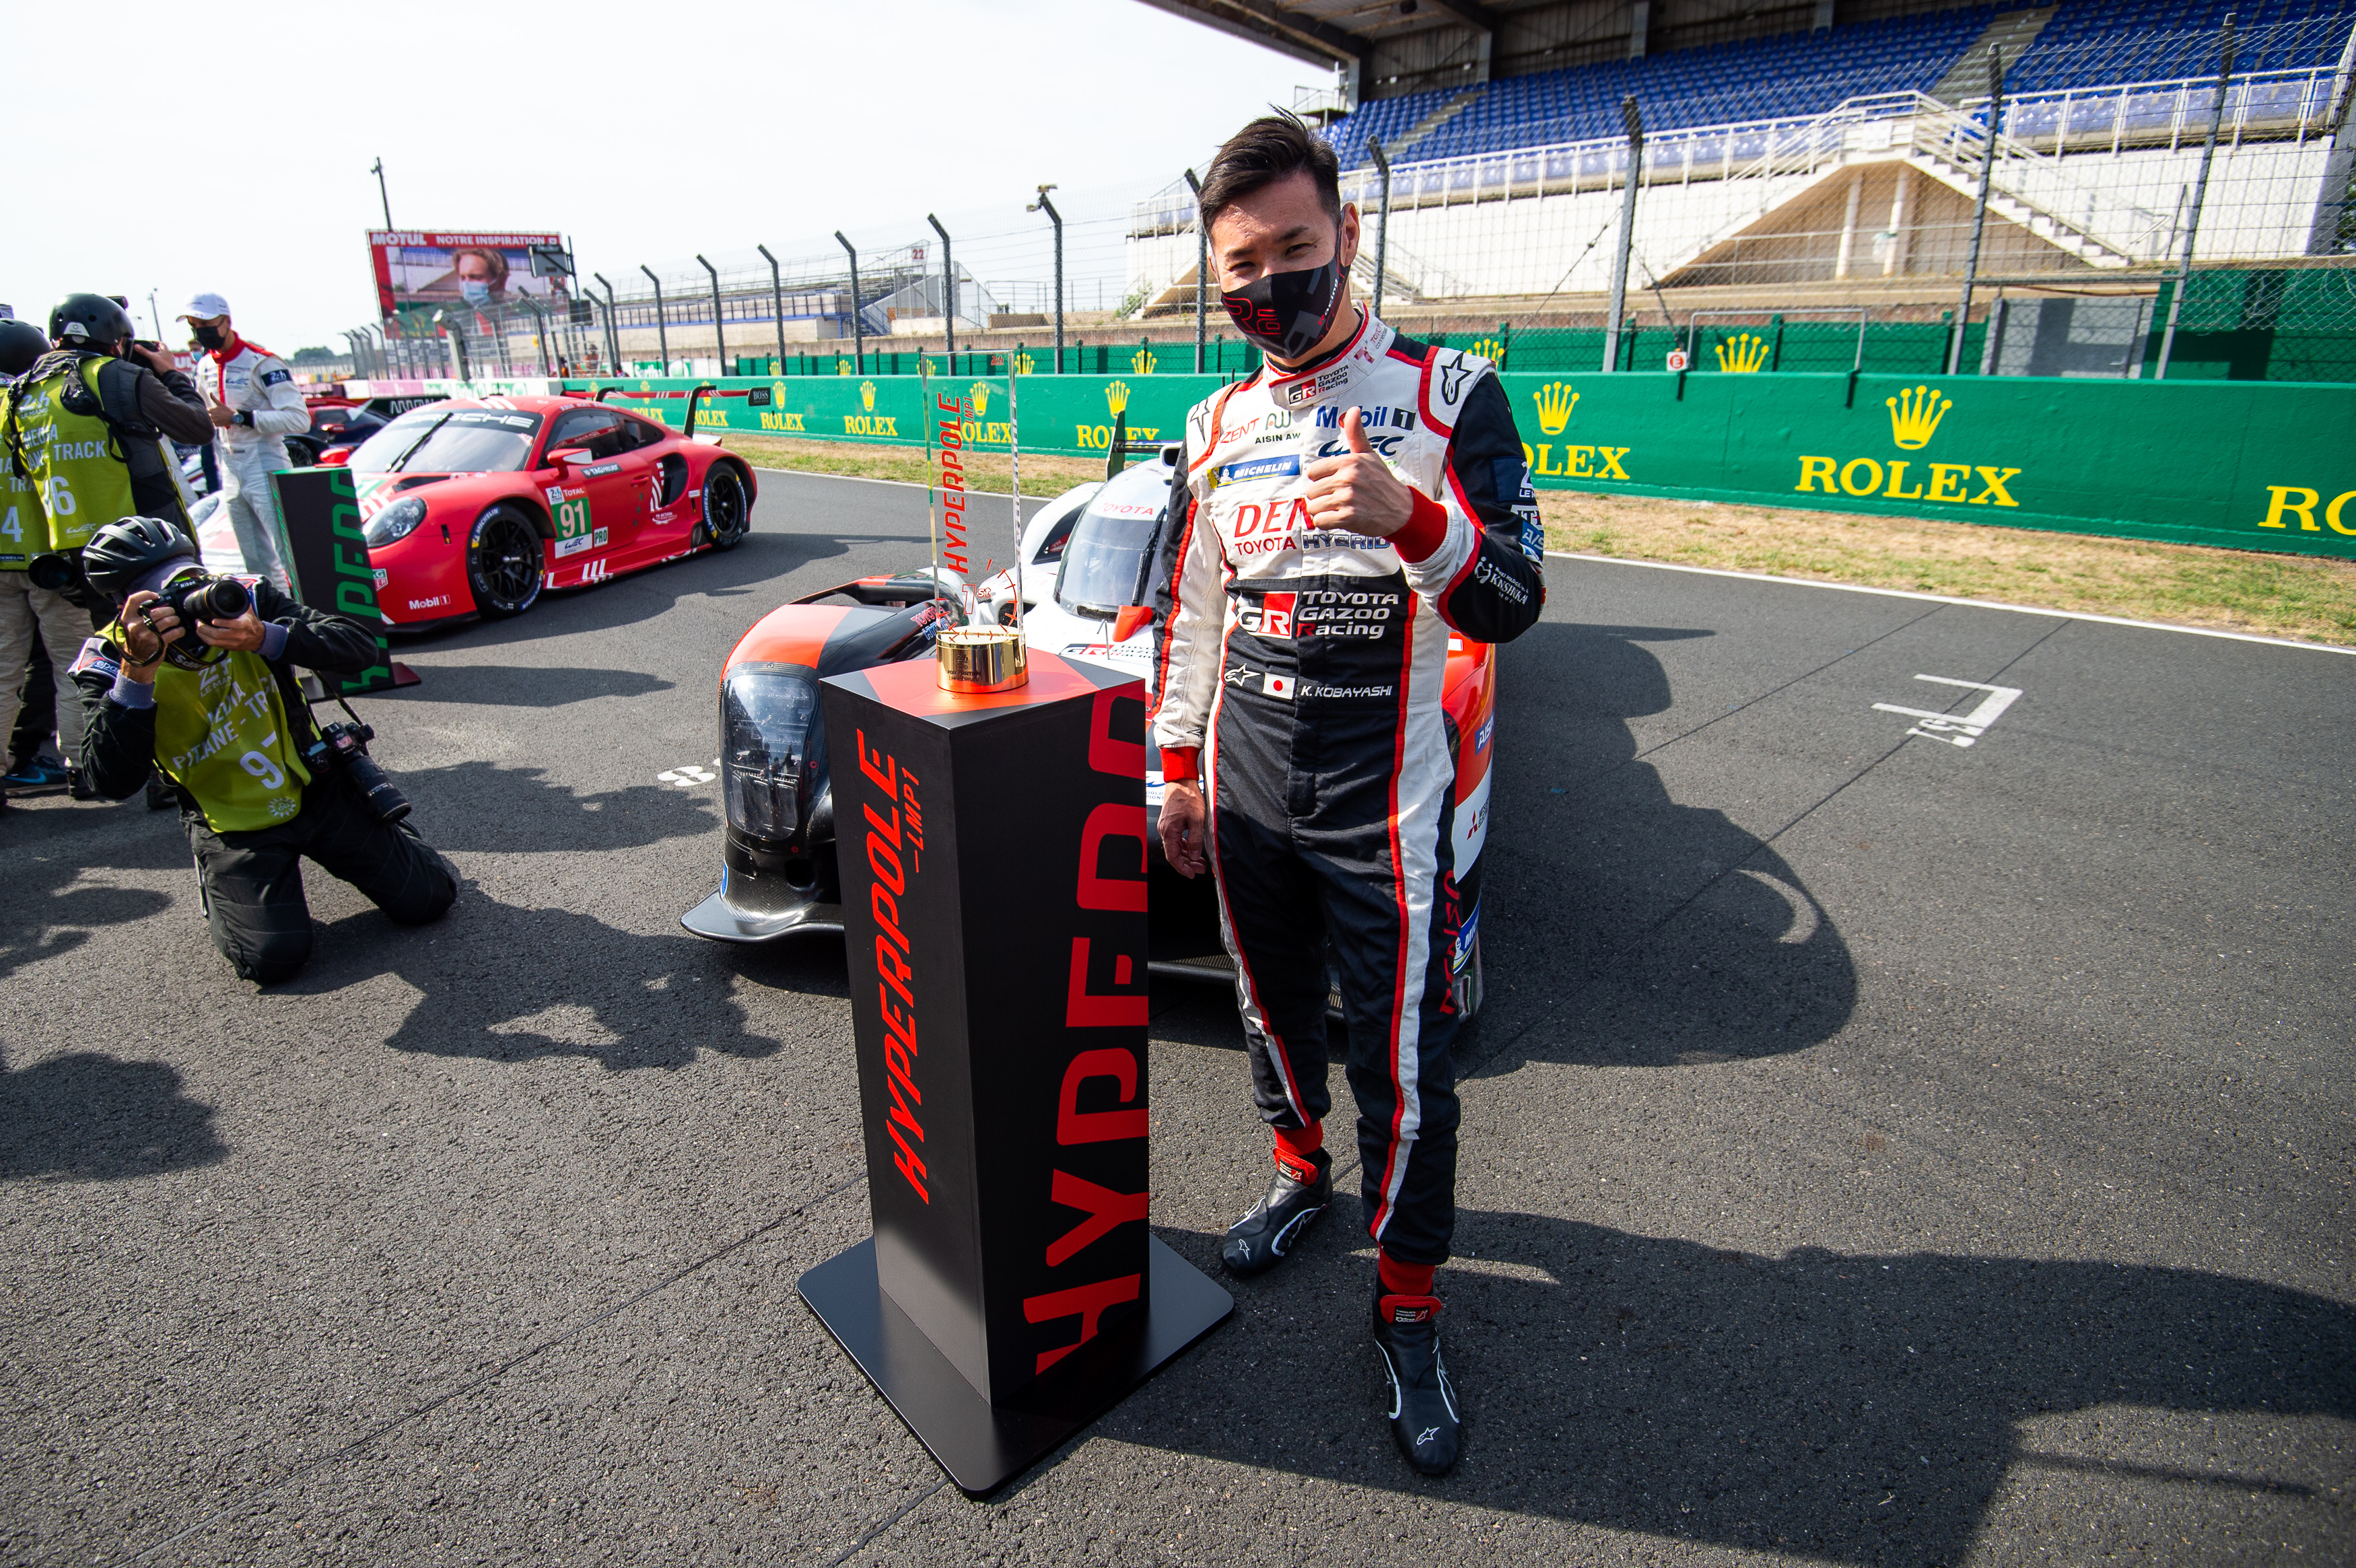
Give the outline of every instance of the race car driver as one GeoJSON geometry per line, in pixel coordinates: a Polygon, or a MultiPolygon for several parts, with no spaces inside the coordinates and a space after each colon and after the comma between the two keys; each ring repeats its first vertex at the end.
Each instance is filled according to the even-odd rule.
{"type": "Polygon", "coordinates": [[[1378,1251],[1373,1331],[1393,1389],[1391,1432],[1416,1469],[1440,1475],[1456,1462],[1462,1426],[1440,1350],[1434,1269],[1450,1255],[1458,1117],[1451,1051],[1457,1022],[1450,992],[1457,921],[1451,868],[1453,764],[1441,690],[1451,637],[1502,643],[1532,625],[1544,603],[1540,535],[1518,433],[1492,367],[1479,357],[1408,340],[1352,301],[1348,272],[1360,242],[1357,213],[1341,201],[1333,150],[1295,117],[1255,120],[1220,149],[1200,190],[1223,303],[1267,364],[1191,411],[1157,573],[1154,728],[1167,783],[1159,829],[1167,859],[1183,875],[1213,872],[1262,1116],[1274,1128],[1276,1171],[1268,1193],[1227,1232],[1222,1260],[1237,1275],[1279,1263],[1331,1200],[1333,1157],[1324,1147],[1326,943],[1337,960],[1355,1099],[1363,1210],[1378,1251]]]}
{"type": "Polygon", "coordinates": [[[311,415],[291,369],[269,351],[241,338],[234,327],[227,301],[219,293],[200,293],[191,298],[182,314],[204,356],[198,362],[197,384],[209,408],[223,490],[223,501],[247,571],[269,577],[282,591],[292,592],[285,546],[269,475],[292,466],[283,437],[308,430],[311,415]]]}

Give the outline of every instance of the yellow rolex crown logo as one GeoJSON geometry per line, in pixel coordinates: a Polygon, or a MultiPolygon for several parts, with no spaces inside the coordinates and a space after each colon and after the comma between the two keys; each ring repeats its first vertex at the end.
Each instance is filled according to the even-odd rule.
{"type": "Polygon", "coordinates": [[[781,408],[787,398],[787,389],[783,380],[773,382],[772,389],[772,403],[781,408]]]}
{"type": "Polygon", "coordinates": [[[1152,374],[1158,362],[1155,357],[1147,349],[1141,347],[1131,358],[1133,371],[1140,374],[1152,374]]]}
{"type": "Polygon", "coordinates": [[[1904,390],[1885,401],[1890,412],[1892,440],[1901,449],[1917,450],[1928,444],[1953,402],[1937,390],[1925,385],[1904,390]]]}
{"type": "Polygon", "coordinates": [[[1764,366],[1771,352],[1768,341],[1746,331],[1715,346],[1715,351],[1720,371],[1730,373],[1758,373],[1764,366]]]}
{"type": "Polygon", "coordinates": [[[1109,415],[1115,417],[1122,416],[1130,398],[1130,390],[1125,382],[1117,380],[1108,384],[1104,389],[1109,415]]]}
{"type": "Polygon", "coordinates": [[[1533,396],[1537,407],[1541,430],[1549,436],[1563,434],[1580,395],[1565,383],[1552,382],[1538,389],[1533,396]]]}
{"type": "Polygon", "coordinates": [[[860,390],[862,405],[865,410],[872,412],[875,405],[876,388],[872,380],[862,381],[860,390]]]}
{"type": "Polygon", "coordinates": [[[1026,352],[1017,353],[1012,362],[1012,373],[1016,375],[1029,375],[1034,372],[1035,366],[1033,357],[1026,352]]]}
{"type": "Polygon", "coordinates": [[[838,358],[837,364],[839,376],[848,377],[853,373],[853,367],[849,360],[838,358]]]}
{"type": "Polygon", "coordinates": [[[986,418],[987,405],[991,390],[986,382],[977,381],[970,388],[972,410],[977,418],[986,418]]]}
{"type": "Polygon", "coordinates": [[[1472,353],[1502,367],[1506,356],[1506,345],[1494,337],[1484,337],[1475,342],[1472,347],[1472,353]]]}

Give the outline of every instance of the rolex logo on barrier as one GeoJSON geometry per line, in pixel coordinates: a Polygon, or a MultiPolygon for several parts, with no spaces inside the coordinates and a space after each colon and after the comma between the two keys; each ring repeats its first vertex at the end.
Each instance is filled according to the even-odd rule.
{"type": "Polygon", "coordinates": [[[1035,362],[1033,357],[1026,351],[1017,353],[1012,361],[1012,374],[1027,376],[1035,372],[1035,362]]]}
{"type": "Polygon", "coordinates": [[[969,389],[973,414],[978,419],[987,419],[987,408],[991,389],[986,382],[975,381],[969,389]]]}
{"type": "Polygon", "coordinates": [[[1580,394],[1564,383],[1553,381],[1533,394],[1538,411],[1540,428],[1545,434],[1557,437],[1564,432],[1580,394]]]}
{"type": "Polygon", "coordinates": [[[862,407],[867,411],[872,412],[875,408],[876,389],[873,380],[862,382],[860,392],[862,407]]]}
{"type": "Polygon", "coordinates": [[[1500,368],[1504,368],[1507,351],[1506,343],[1494,337],[1484,337],[1478,340],[1472,346],[1471,353],[1487,359],[1500,368]]]}
{"type": "Polygon", "coordinates": [[[1890,412],[1892,438],[1896,445],[1904,450],[1918,450],[1929,444],[1946,411],[1954,405],[1939,391],[1924,384],[1885,400],[1890,412]]]}
{"type": "Polygon", "coordinates": [[[847,378],[854,373],[852,363],[849,360],[838,358],[837,363],[837,375],[847,378]]]}
{"type": "Polygon", "coordinates": [[[1771,348],[1767,341],[1752,334],[1746,332],[1714,347],[1720,371],[1728,373],[1758,373],[1764,368],[1771,348]]]}
{"type": "MultiPolygon", "coordinates": [[[[2009,486],[2023,471],[2019,467],[1961,462],[1934,461],[1922,464],[1918,474],[1912,459],[1859,456],[1802,455],[1795,492],[2011,508],[2020,505],[2009,486]]],[[[1931,443],[1954,403],[1938,389],[1923,384],[1885,400],[1892,443],[1902,451],[1919,451],[1931,443]]]]}
{"type": "Polygon", "coordinates": [[[1117,380],[1108,384],[1104,390],[1109,416],[1118,417],[1124,413],[1130,396],[1130,389],[1124,382],[1117,380]]]}
{"type": "Polygon", "coordinates": [[[1153,373],[1158,361],[1150,350],[1141,346],[1131,358],[1132,371],[1142,375],[1153,373]]]}

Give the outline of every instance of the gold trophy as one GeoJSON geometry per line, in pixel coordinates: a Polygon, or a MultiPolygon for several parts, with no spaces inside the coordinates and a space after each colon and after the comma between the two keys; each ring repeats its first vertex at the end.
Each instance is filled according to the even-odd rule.
{"type": "MultiPolygon", "coordinates": [[[[1020,548],[1022,530],[1018,448],[1014,462],[1014,515],[1017,543],[1013,625],[999,625],[987,621],[970,588],[966,592],[973,619],[969,624],[942,627],[937,639],[937,679],[940,688],[960,694],[995,693],[1024,687],[1028,679],[1026,646],[1021,627],[1022,609],[1020,548]]],[[[1013,392],[1010,375],[1009,405],[1010,447],[1015,448],[1013,392]]],[[[961,399],[960,429],[965,427],[964,412],[972,403],[961,399]]],[[[937,569],[938,528],[934,532],[937,569]]],[[[928,407],[926,430],[930,433],[932,413],[928,407]]]]}

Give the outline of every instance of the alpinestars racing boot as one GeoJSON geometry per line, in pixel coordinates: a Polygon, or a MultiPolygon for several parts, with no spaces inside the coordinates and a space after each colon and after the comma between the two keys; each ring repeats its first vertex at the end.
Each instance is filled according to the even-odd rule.
{"type": "Polygon", "coordinates": [[[1390,1391],[1389,1425],[1399,1451],[1421,1474],[1442,1476],[1454,1466],[1460,1454],[1462,1425],[1455,1394],[1444,1368],[1438,1337],[1438,1317],[1442,1305],[1436,1296],[1382,1294],[1378,1287],[1374,1312],[1374,1339],[1385,1362],[1390,1391]]]}
{"type": "Polygon", "coordinates": [[[1321,1148],[1305,1162],[1279,1150],[1277,1173],[1266,1195],[1228,1230],[1222,1249],[1222,1262],[1229,1274],[1248,1277],[1268,1270],[1284,1259],[1299,1237],[1329,1207],[1332,1192],[1331,1157],[1321,1148]]]}

